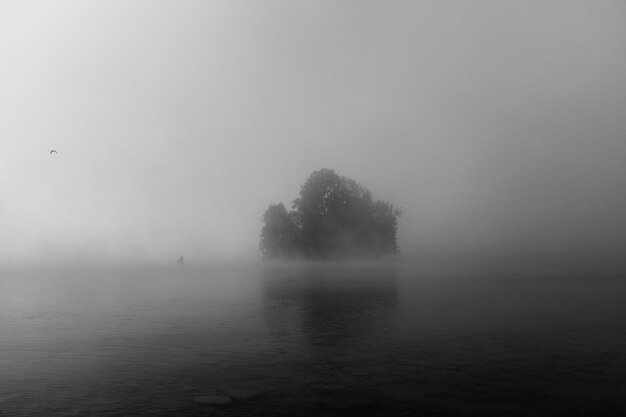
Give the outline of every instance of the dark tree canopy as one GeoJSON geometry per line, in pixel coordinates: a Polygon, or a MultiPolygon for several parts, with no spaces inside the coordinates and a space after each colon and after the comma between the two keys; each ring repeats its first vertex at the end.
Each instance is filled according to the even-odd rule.
{"type": "Polygon", "coordinates": [[[299,256],[322,259],[327,258],[361,256],[375,256],[397,253],[398,248],[396,239],[397,223],[400,212],[392,204],[382,201],[374,201],[369,191],[351,179],[336,174],[334,170],[322,169],[312,173],[301,188],[299,197],[292,202],[292,210],[288,212],[283,204],[271,204],[263,216],[264,225],[261,234],[260,248],[265,257],[292,257],[299,256]]]}
{"type": "Polygon", "coordinates": [[[298,228],[283,204],[270,204],[263,217],[264,225],[262,231],[261,250],[266,257],[274,258],[275,257],[291,257],[295,255],[298,249],[298,237],[299,233],[298,228]]]}

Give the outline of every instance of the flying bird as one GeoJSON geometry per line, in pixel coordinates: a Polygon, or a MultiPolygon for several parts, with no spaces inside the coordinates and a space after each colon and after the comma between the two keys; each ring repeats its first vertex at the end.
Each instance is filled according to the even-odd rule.
{"type": "Polygon", "coordinates": [[[51,149],[49,153],[50,153],[51,156],[54,152],[56,155],[57,151],[53,149],[52,150],[51,149]]]}

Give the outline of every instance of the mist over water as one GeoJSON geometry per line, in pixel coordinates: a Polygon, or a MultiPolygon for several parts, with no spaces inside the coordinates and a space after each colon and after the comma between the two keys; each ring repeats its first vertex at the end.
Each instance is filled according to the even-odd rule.
{"type": "Polygon", "coordinates": [[[509,413],[513,415],[597,414],[625,408],[622,398],[626,368],[624,327],[626,286],[621,277],[588,278],[558,277],[507,277],[454,274],[433,276],[418,269],[384,264],[296,264],[292,263],[221,267],[186,267],[80,270],[70,268],[53,272],[4,274],[0,280],[0,369],[0,411],[7,415],[204,415],[208,410],[217,415],[340,415],[357,412],[361,415],[464,415],[509,413]],[[226,398],[230,404],[208,405],[201,402],[206,396],[226,398]],[[235,390],[251,393],[249,398],[237,400],[235,390]]]}
{"type": "Polygon", "coordinates": [[[125,2],[67,0],[60,2],[0,2],[0,309],[0,417],[52,416],[425,415],[476,416],[625,415],[626,361],[626,163],[626,7],[620,1],[454,2],[281,1],[125,2]],[[334,169],[403,211],[397,226],[398,257],[344,262],[262,262],[258,247],[267,205],[284,202],[288,210],[312,171],[334,169]]]}
{"type": "Polygon", "coordinates": [[[200,263],[258,257],[260,218],[269,203],[290,203],[309,174],[326,167],[364,184],[375,196],[402,209],[397,239],[404,256],[458,262],[537,264],[553,268],[625,268],[622,253],[626,247],[625,146],[624,104],[626,61],[623,4],[615,1],[551,1],[547,4],[482,0],[471,6],[428,2],[375,3],[314,1],[295,4],[276,0],[262,6],[252,2],[183,3],[141,2],[129,5],[107,2],[24,5],[16,3],[0,5],[0,50],[9,64],[0,67],[0,107],[5,123],[0,124],[0,265],[20,267],[35,263],[167,263],[183,255],[200,263]]]}

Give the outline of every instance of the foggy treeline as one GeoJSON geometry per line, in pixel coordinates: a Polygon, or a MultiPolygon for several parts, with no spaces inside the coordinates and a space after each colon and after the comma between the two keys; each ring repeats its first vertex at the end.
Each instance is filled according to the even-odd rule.
{"type": "Polygon", "coordinates": [[[263,217],[264,224],[261,234],[260,248],[265,257],[273,258],[280,257],[302,257],[319,259],[352,256],[375,256],[397,253],[398,247],[396,238],[398,217],[402,214],[390,202],[373,199],[369,191],[355,181],[340,175],[330,169],[321,169],[312,173],[301,188],[299,197],[292,202],[292,210],[288,211],[282,203],[270,204],[263,217]]]}

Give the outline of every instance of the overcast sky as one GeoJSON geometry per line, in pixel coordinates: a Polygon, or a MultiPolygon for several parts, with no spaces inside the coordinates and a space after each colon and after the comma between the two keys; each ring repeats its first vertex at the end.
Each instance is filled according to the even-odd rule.
{"type": "Polygon", "coordinates": [[[190,261],[256,256],[263,211],[270,202],[290,203],[311,171],[328,167],[363,184],[375,195],[403,209],[398,238],[404,255],[463,256],[569,260],[616,261],[626,253],[626,7],[623,1],[419,1],[395,2],[342,1],[3,1],[0,6],[0,264],[20,264],[65,259],[110,262],[143,261],[174,262],[182,254],[190,261]]]}

